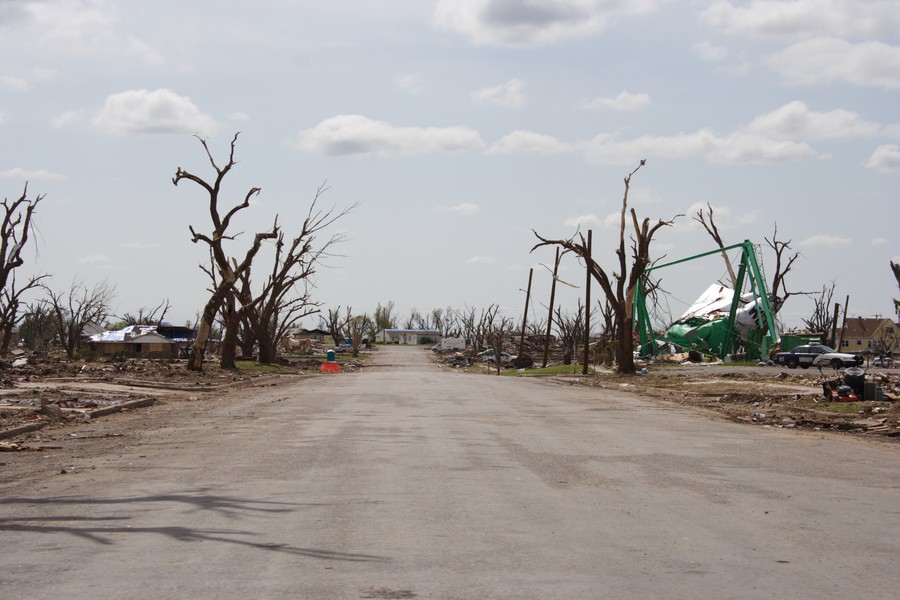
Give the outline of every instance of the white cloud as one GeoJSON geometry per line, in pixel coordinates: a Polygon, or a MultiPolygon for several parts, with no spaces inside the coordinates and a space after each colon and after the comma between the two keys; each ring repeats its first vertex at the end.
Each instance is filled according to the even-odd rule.
{"type": "Polygon", "coordinates": [[[832,248],[849,246],[854,241],[850,238],[840,236],[824,234],[817,234],[805,239],[798,244],[799,246],[808,247],[828,247],[832,248]]]}
{"type": "Polygon", "coordinates": [[[524,83],[516,79],[512,79],[504,84],[495,87],[482,89],[472,93],[471,97],[474,103],[482,106],[493,105],[505,108],[516,109],[521,108],[525,103],[524,83]]]}
{"type": "Polygon", "coordinates": [[[73,110],[62,114],[52,119],[51,123],[56,129],[67,127],[81,122],[88,116],[88,112],[84,110],[73,110]]]}
{"type": "Polygon", "coordinates": [[[774,54],[767,59],[768,66],[780,74],[789,82],[810,85],[837,83],[850,83],[862,86],[889,89],[900,89],[900,46],[893,46],[877,41],[854,44],[837,38],[816,38],[796,43],[774,54]]]}
{"type": "Polygon", "coordinates": [[[866,163],[866,167],[886,173],[900,173],[900,146],[893,144],[879,146],[875,150],[866,163]]]}
{"type": "Polygon", "coordinates": [[[298,149],[314,153],[335,156],[353,155],[386,157],[419,155],[428,153],[483,149],[485,145],[478,132],[467,127],[396,127],[386,122],[372,120],[360,115],[339,115],[323,121],[314,127],[300,132],[296,145],[298,149]]]}
{"type": "Polygon", "coordinates": [[[730,52],[726,47],[706,42],[698,42],[693,45],[693,49],[702,61],[716,63],[725,61],[729,56],[730,52]]]}
{"type": "Polygon", "coordinates": [[[470,203],[461,203],[451,207],[437,207],[434,212],[443,213],[453,213],[467,216],[475,214],[481,210],[478,205],[470,203]]]}
{"type": "Polygon", "coordinates": [[[189,97],[181,96],[167,89],[155,90],[132,90],[108,96],[103,107],[95,114],[91,121],[92,125],[108,133],[124,135],[147,134],[166,134],[195,133],[201,135],[209,135],[215,131],[216,123],[213,118],[202,113],[189,97]]]}
{"type": "Polygon", "coordinates": [[[26,92],[31,89],[31,85],[27,80],[11,76],[0,76],[0,89],[4,89],[16,92],[26,92]]]}
{"type": "Polygon", "coordinates": [[[638,94],[633,94],[623,90],[615,97],[606,97],[596,98],[582,103],[582,108],[590,110],[603,109],[608,109],[622,111],[631,111],[645,108],[651,104],[650,95],[642,93],[638,94]]]}
{"type": "Polygon", "coordinates": [[[745,132],[774,139],[789,140],[815,140],[860,137],[868,137],[878,133],[880,126],[863,120],[855,113],[840,109],[824,112],[811,111],[803,102],[795,101],[778,108],[774,111],[756,118],[744,129],[745,132]]]}
{"type": "Polygon", "coordinates": [[[394,78],[394,82],[398,89],[407,93],[414,95],[421,94],[424,90],[424,86],[421,77],[416,74],[404,74],[394,78]]]}
{"type": "Polygon", "coordinates": [[[716,0],[700,14],[700,22],[727,34],[750,33],[778,36],[805,36],[828,35],[844,37],[867,37],[881,35],[895,35],[900,28],[900,14],[895,0],[867,0],[863,5],[857,0],[754,0],[737,5],[730,0],[716,0]]]}
{"type": "Polygon", "coordinates": [[[574,227],[572,228],[599,226],[603,225],[604,220],[594,214],[586,214],[564,220],[563,225],[567,227],[574,227]]]}
{"type": "Polygon", "coordinates": [[[519,130],[508,134],[492,145],[488,152],[491,154],[506,155],[520,153],[542,155],[556,155],[571,152],[573,147],[551,136],[528,131],[519,130]]]}
{"type": "Polygon", "coordinates": [[[229,120],[233,122],[251,122],[251,117],[247,113],[241,112],[235,112],[229,115],[229,120]]]}
{"type": "Polygon", "coordinates": [[[768,164],[814,157],[818,154],[807,144],[768,138],[740,132],[722,136],[708,129],[703,129],[696,132],[671,136],[644,136],[626,141],[617,141],[612,134],[601,134],[585,145],[584,156],[589,163],[602,164],[632,164],[641,159],[655,157],[688,159],[701,158],[715,164],[768,164]]]}
{"type": "Polygon", "coordinates": [[[54,0],[53,2],[37,1],[0,2],[0,28],[7,25],[7,31],[0,38],[3,42],[16,45],[29,44],[41,51],[61,55],[92,55],[108,60],[112,58],[135,58],[152,65],[162,65],[162,58],[149,44],[140,39],[120,31],[118,3],[107,0],[54,0]]]}
{"type": "Polygon", "coordinates": [[[889,244],[889,240],[885,238],[875,238],[870,242],[874,246],[884,246],[889,244]]]}
{"type": "Polygon", "coordinates": [[[496,257],[490,256],[474,256],[467,261],[467,264],[495,264],[497,261],[496,257]]]}
{"type": "Polygon", "coordinates": [[[110,262],[110,259],[108,255],[101,253],[97,253],[95,254],[89,255],[81,257],[78,260],[79,263],[90,264],[105,264],[110,262]]]}
{"type": "Polygon", "coordinates": [[[635,205],[657,205],[663,202],[663,198],[659,195],[646,188],[640,187],[639,188],[631,189],[629,193],[629,203],[635,205]]]}
{"type": "Polygon", "coordinates": [[[35,170],[28,170],[18,167],[0,172],[0,179],[9,180],[36,181],[57,181],[66,179],[64,175],[43,169],[35,170]]]}
{"type": "Polygon", "coordinates": [[[435,9],[434,22],[437,27],[457,32],[467,37],[476,45],[529,46],[548,44],[571,38],[585,37],[604,30],[620,17],[645,13],[654,9],[659,0],[440,0],[435,9]]]}
{"type": "MultiPolygon", "coordinates": [[[[713,220],[718,230],[723,231],[736,230],[743,231],[748,226],[758,222],[761,211],[757,209],[749,212],[737,213],[730,206],[711,203],[713,211],[713,220]]],[[[694,202],[684,213],[686,218],[677,220],[673,226],[677,229],[683,231],[691,231],[702,230],[702,225],[694,219],[702,209],[709,223],[707,202],[694,202]]]]}

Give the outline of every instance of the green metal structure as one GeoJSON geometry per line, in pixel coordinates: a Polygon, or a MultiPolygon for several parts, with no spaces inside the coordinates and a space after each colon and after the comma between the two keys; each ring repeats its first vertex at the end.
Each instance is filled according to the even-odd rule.
{"type": "Polygon", "coordinates": [[[746,240],[740,244],[718,249],[651,267],[645,271],[643,284],[637,288],[634,300],[634,319],[641,355],[646,357],[656,353],[660,342],[672,343],[686,349],[692,348],[723,359],[743,348],[743,352],[749,359],[763,359],[768,357],[770,349],[778,343],[779,336],[774,315],[778,307],[773,305],[777,301],[769,296],[755,246],[750,241],[746,240]],[[727,316],[715,317],[694,316],[680,320],[671,326],[663,337],[657,337],[654,333],[647,309],[644,291],[650,272],[736,249],[740,249],[741,256],[731,303],[727,316]],[[758,324],[741,334],[736,327],[736,320],[740,311],[748,315],[758,324]],[[751,295],[750,301],[744,300],[749,306],[742,307],[742,296],[751,295]],[[749,283],[750,294],[742,294],[745,283],[749,283]]]}

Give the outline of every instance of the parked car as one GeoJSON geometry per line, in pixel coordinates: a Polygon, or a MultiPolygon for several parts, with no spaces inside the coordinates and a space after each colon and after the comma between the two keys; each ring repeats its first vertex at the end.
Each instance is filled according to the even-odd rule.
{"type": "Polygon", "coordinates": [[[830,366],[834,368],[853,367],[862,364],[862,357],[857,355],[838,352],[828,346],[820,344],[799,345],[788,352],[777,353],[774,358],[775,363],[783,365],[791,369],[799,367],[806,369],[812,366],[821,367],[830,366]]]}
{"type": "MultiPolygon", "coordinates": [[[[511,355],[503,351],[500,356],[500,362],[502,366],[511,366],[517,357],[515,355],[511,355]]],[[[488,349],[478,353],[484,362],[495,363],[494,352],[492,349],[488,349]]]]}

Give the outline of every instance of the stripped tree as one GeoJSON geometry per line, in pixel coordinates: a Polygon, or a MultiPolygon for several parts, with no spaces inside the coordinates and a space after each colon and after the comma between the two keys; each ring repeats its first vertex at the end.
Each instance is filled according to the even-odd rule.
{"type": "Polygon", "coordinates": [[[112,303],[116,296],[115,287],[104,281],[89,289],[82,281],[73,281],[67,291],[56,291],[43,284],[47,296],[42,301],[45,311],[52,315],[56,334],[69,359],[74,358],[76,352],[79,348],[82,336],[86,328],[92,324],[102,328],[111,313],[112,303]]]}
{"type": "Polygon", "coordinates": [[[2,220],[0,220],[0,354],[4,354],[8,351],[13,329],[23,316],[20,312],[22,298],[24,293],[36,288],[47,275],[30,276],[21,286],[16,284],[15,270],[25,263],[22,253],[34,228],[32,220],[36,207],[45,196],[39,195],[32,199],[28,198],[26,182],[23,193],[11,203],[6,197],[0,205],[2,220]]]}
{"type": "Polygon", "coordinates": [[[243,275],[251,269],[252,263],[264,240],[277,238],[279,231],[276,218],[271,230],[255,234],[253,241],[240,262],[234,257],[228,255],[223,245],[225,240],[234,240],[236,236],[228,233],[232,218],[240,211],[250,206],[250,200],[260,192],[260,188],[251,188],[246,194],[243,201],[237,204],[227,211],[223,217],[220,213],[219,197],[223,180],[236,163],[234,159],[235,145],[239,134],[237,132],[231,140],[228,162],[222,167],[218,166],[210,151],[206,141],[197,136],[217,177],[211,183],[178,167],[172,183],[177,186],[184,179],[194,182],[208,193],[208,207],[213,230],[209,234],[197,232],[192,225],[188,226],[194,243],[202,242],[209,247],[218,276],[216,283],[200,317],[198,333],[191,350],[188,369],[194,371],[201,371],[210,332],[217,314],[229,294],[233,292],[235,284],[243,275]]]}
{"type": "Polygon", "coordinates": [[[314,198],[300,229],[292,240],[286,240],[283,231],[279,231],[275,247],[274,261],[270,272],[261,289],[255,295],[251,290],[250,270],[240,275],[241,283],[238,287],[238,297],[258,345],[258,363],[269,364],[276,359],[278,345],[290,328],[302,318],[319,312],[319,305],[313,301],[310,292],[317,269],[330,254],[332,247],[346,238],[343,234],[337,233],[321,241],[317,239],[320,234],[355,208],[356,204],[338,212],[334,207],[321,211],[316,204],[327,189],[324,184],[317,188],[314,198]]]}
{"type": "Polygon", "coordinates": [[[634,341],[632,334],[634,327],[633,301],[638,286],[644,285],[644,272],[652,263],[650,256],[650,244],[655,233],[664,226],[671,226],[678,215],[668,220],[658,220],[653,226],[647,217],[640,222],[634,209],[629,210],[634,233],[631,239],[631,266],[629,270],[626,248],[626,226],[628,210],[628,197],[631,178],[646,162],[642,159],[639,165],[624,178],[624,191],[619,226],[619,243],[616,253],[618,260],[618,272],[609,273],[594,260],[584,235],[578,232],[577,237],[553,240],[545,238],[534,232],[539,241],[531,250],[550,245],[556,245],[572,252],[583,260],[592,278],[599,283],[612,308],[617,335],[616,356],[617,371],[624,374],[632,374],[636,372],[633,353],[634,341]]]}

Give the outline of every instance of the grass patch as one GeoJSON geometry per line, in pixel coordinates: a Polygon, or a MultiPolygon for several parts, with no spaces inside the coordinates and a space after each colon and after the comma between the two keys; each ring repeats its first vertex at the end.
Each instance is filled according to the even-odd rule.
{"type": "Polygon", "coordinates": [[[238,369],[255,372],[280,372],[283,370],[281,366],[274,364],[260,364],[251,360],[239,360],[235,362],[238,369]]]}
{"type": "Polygon", "coordinates": [[[861,406],[859,402],[831,402],[825,407],[827,411],[836,413],[845,414],[857,413],[861,411],[861,406]]]}

